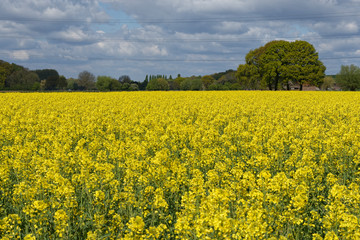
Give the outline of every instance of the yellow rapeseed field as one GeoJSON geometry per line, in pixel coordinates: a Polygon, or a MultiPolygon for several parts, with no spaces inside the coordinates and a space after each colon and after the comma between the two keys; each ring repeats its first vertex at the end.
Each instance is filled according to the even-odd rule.
{"type": "Polygon", "coordinates": [[[105,93],[4,93],[0,95],[0,239],[231,239],[360,239],[360,94],[340,92],[250,92],[167,92],[105,93]]]}

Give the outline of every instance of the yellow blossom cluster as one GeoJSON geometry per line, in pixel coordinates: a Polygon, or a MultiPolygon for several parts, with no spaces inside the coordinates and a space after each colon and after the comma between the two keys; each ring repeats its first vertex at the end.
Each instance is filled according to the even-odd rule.
{"type": "Polygon", "coordinates": [[[149,92],[95,93],[4,93],[0,97],[0,239],[234,239],[360,239],[360,94],[339,92],[270,92],[240,91],[236,92],[149,92]]]}

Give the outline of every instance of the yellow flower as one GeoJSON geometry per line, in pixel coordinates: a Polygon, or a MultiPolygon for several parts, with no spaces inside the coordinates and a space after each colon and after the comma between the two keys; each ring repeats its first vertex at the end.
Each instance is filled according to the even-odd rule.
{"type": "Polygon", "coordinates": [[[24,238],[24,240],[36,240],[36,238],[37,237],[33,236],[33,234],[27,234],[24,238]]]}
{"type": "Polygon", "coordinates": [[[117,239],[282,239],[298,237],[307,239],[344,239],[360,239],[360,192],[359,188],[360,136],[359,132],[360,98],[359,93],[333,92],[295,92],[245,91],[207,92],[194,92],[38,93],[6,93],[0,95],[0,235],[3,239],[36,238],[58,239],[62,238],[117,239]]]}
{"type": "Polygon", "coordinates": [[[129,221],[128,226],[129,229],[136,233],[139,233],[143,231],[145,226],[145,224],[142,218],[143,217],[137,216],[136,217],[132,217],[129,221]]]}

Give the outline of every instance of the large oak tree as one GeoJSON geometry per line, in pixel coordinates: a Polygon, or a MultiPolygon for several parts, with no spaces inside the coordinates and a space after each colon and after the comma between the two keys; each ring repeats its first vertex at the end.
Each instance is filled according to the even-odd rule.
{"type": "Polygon", "coordinates": [[[254,50],[249,51],[245,59],[245,64],[239,65],[236,76],[239,82],[244,88],[249,89],[268,88],[269,90],[283,88],[289,89],[291,84],[299,84],[301,91],[304,84],[309,84],[317,86],[320,86],[325,75],[325,67],[318,57],[318,54],[313,46],[309,43],[305,41],[298,41],[290,42],[282,40],[277,41],[272,41],[254,50]]]}

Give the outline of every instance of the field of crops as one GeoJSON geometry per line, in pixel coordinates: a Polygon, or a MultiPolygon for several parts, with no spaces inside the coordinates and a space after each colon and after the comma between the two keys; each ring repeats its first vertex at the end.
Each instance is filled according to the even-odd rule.
{"type": "Polygon", "coordinates": [[[0,95],[0,239],[237,239],[360,239],[360,94],[339,92],[148,92],[126,93],[5,93],[0,95]]]}

